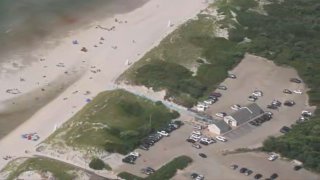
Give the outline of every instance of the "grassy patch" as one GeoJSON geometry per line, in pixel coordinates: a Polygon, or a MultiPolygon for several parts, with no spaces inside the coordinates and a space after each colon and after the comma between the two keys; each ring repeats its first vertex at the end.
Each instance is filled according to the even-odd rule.
{"type": "Polygon", "coordinates": [[[276,151],[287,157],[293,159],[297,159],[303,162],[305,167],[315,171],[320,172],[320,140],[319,136],[320,128],[320,60],[320,50],[319,46],[320,42],[320,24],[319,20],[320,12],[320,5],[318,0],[309,0],[305,1],[297,0],[271,1],[271,3],[263,6],[264,14],[258,13],[256,1],[252,0],[222,0],[218,1],[219,11],[226,15],[224,22],[231,22],[230,15],[231,11],[237,14],[236,19],[232,24],[233,28],[229,29],[229,39],[234,42],[241,42],[246,37],[250,39],[250,43],[238,44],[249,52],[269,59],[280,65],[288,65],[295,68],[304,81],[311,90],[308,92],[310,96],[310,103],[317,106],[316,115],[310,121],[294,126],[291,132],[283,136],[276,138],[269,138],[264,144],[264,150],[269,151],[276,151]]]}
{"type": "Polygon", "coordinates": [[[126,172],[119,173],[118,176],[127,180],[139,180],[143,179],[148,180],[168,180],[170,179],[176,174],[177,170],[181,170],[187,167],[192,161],[192,160],[190,157],[186,156],[181,156],[174,158],[172,161],[163,166],[153,174],[145,178],[141,178],[126,172]]]}
{"type": "Polygon", "coordinates": [[[35,171],[44,172],[42,173],[48,172],[52,173],[55,178],[59,180],[69,179],[73,179],[77,177],[78,176],[74,173],[76,169],[68,165],[54,160],[43,158],[31,158],[20,164],[14,171],[13,169],[7,179],[12,180],[16,178],[21,174],[24,172],[29,171],[35,171]]]}
{"type": "Polygon", "coordinates": [[[89,103],[80,111],[52,135],[48,138],[49,143],[54,143],[54,139],[63,139],[69,147],[94,147],[100,149],[104,149],[110,152],[116,152],[125,154],[131,151],[138,145],[140,140],[151,132],[166,125],[172,119],[178,118],[179,114],[168,109],[161,103],[156,103],[141,97],[136,96],[123,90],[117,90],[113,91],[108,91],[101,93],[89,103]]]}
{"type": "Polygon", "coordinates": [[[198,18],[187,22],[165,38],[160,44],[149,52],[140,60],[136,63],[119,78],[119,80],[125,80],[132,84],[141,85],[152,87],[155,91],[166,89],[166,97],[171,99],[176,103],[189,107],[193,106],[198,100],[206,95],[214,89],[227,75],[227,71],[234,67],[242,58],[245,52],[234,43],[223,38],[219,38],[214,36],[216,26],[214,17],[209,15],[198,15],[198,18]]]}

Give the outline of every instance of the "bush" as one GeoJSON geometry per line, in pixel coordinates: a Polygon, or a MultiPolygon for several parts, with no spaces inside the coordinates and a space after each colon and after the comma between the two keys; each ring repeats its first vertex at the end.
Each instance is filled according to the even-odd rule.
{"type": "Polygon", "coordinates": [[[96,170],[101,170],[106,168],[106,166],[104,162],[100,159],[98,158],[93,158],[89,164],[89,167],[96,170]]]}

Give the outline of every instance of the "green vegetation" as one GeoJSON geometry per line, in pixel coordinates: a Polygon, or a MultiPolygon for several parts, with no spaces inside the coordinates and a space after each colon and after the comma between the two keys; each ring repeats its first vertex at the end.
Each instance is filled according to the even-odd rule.
{"type": "Polygon", "coordinates": [[[123,173],[118,174],[118,176],[127,180],[143,180],[141,179],[150,180],[168,180],[170,179],[176,174],[177,170],[181,170],[185,168],[191,163],[192,163],[192,159],[190,157],[186,156],[181,156],[174,158],[172,161],[167,164],[163,166],[153,174],[145,178],[141,178],[126,172],[121,172],[123,173]]]}
{"type": "Polygon", "coordinates": [[[101,93],[89,103],[80,111],[52,135],[48,140],[52,145],[55,141],[58,145],[61,139],[65,140],[67,146],[83,148],[94,147],[99,149],[103,149],[109,152],[116,152],[125,154],[136,148],[140,140],[146,136],[151,132],[166,125],[173,119],[177,118],[179,114],[166,108],[162,103],[156,103],[141,97],[136,96],[123,90],[117,90],[113,91],[108,91],[101,93]]]}
{"type": "Polygon", "coordinates": [[[320,14],[320,5],[318,0],[286,0],[282,1],[274,0],[269,4],[258,7],[257,1],[252,0],[221,0],[218,4],[220,13],[226,14],[226,18],[220,22],[233,27],[229,31],[229,40],[235,42],[242,42],[246,38],[250,39],[251,43],[239,43],[246,51],[269,59],[280,65],[286,65],[294,67],[311,90],[307,93],[310,95],[310,103],[317,106],[316,115],[310,121],[294,126],[291,132],[283,136],[276,138],[272,137],[264,142],[264,150],[269,151],[276,151],[287,157],[299,160],[303,162],[305,167],[315,171],[320,172],[320,112],[319,108],[320,102],[320,50],[319,46],[320,42],[320,24],[319,20],[320,14]],[[232,12],[236,14],[236,21],[232,21],[232,12]]]}
{"type": "Polygon", "coordinates": [[[48,172],[52,173],[54,177],[58,180],[73,179],[77,177],[76,170],[76,169],[71,166],[68,165],[57,161],[45,158],[30,158],[25,161],[21,164],[17,166],[15,170],[12,170],[7,179],[7,180],[11,180],[15,179],[21,174],[24,172],[29,171],[37,171],[41,173],[45,173],[48,172]]]}
{"type": "Polygon", "coordinates": [[[160,44],[145,55],[141,60],[136,63],[120,77],[120,81],[124,79],[133,84],[151,87],[155,90],[166,90],[166,98],[171,100],[176,103],[188,107],[192,106],[201,98],[208,94],[222,81],[227,77],[227,71],[234,67],[243,57],[244,51],[239,48],[236,43],[227,40],[223,38],[219,38],[214,36],[215,27],[214,18],[208,15],[198,15],[198,20],[191,20],[177,29],[163,40],[160,44]]]}
{"type": "Polygon", "coordinates": [[[103,162],[101,159],[97,158],[93,158],[89,164],[89,167],[96,170],[100,170],[104,169],[111,170],[111,167],[103,162]]]}

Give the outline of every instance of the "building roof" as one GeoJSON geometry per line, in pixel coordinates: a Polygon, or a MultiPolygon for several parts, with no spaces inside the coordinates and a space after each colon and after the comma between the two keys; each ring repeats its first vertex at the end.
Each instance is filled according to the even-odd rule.
{"type": "Polygon", "coordinates": [[[244,123],[248,121],[256,118],[263,114],[265,112],[255,103],[253,103],[248,105],[244,107],[243,107],[237,111],[230,115],[238,124],[240,124],[244,123]]]}
{"type": "Polygon", "coordinates": [[[214,124],[219,128],[221,133],[224,133],[230,130],[231,130],[231,128],[225,121],[221,120],[217,120],[212,124],[214,124]]]}

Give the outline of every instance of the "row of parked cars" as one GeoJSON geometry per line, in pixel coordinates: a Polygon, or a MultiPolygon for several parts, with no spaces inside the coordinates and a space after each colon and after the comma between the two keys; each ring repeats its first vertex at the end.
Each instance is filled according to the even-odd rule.
{"type": "Polygon", "coordinates": [[[140,149],[147,150],[157,142],[162,139],[163,136],[168,137],[172,131],[176,130],[177,129],[183,125],[183,122],[178,120],[177,120],[170,123],[165,127],[161,129],[155,133],[150,134],[149,136],[145,138],[141,141],[141,145],[139,147],[140,149]]]}
{"type": "Polygon", "coordinates": [[[132,152],[130,153],[125,157],[122,159],[122,162],[130,164],[134,164],[137,159],[140,155],[138,152],[132,152]]]}
{"type": "MultiPolygon", "coordinates": [[[[247,176],[251,176],[249,175],[253,174],[253,171],[245,167],[243,167],[239,169],[239,171],[242,175],[243,174],[247,176]]],[[[268,178],[265,179],[268,180],[273,180],[277,178],[278,176],[278,174],[274,173],[268,178]]],[[[263,176],[261,174],[257,173],[258,174],[255,174],[253,178],[256,179],[261,179],[263,176]]],[[[239,166],[235,164],[234,164],[230,166],[231,169],[236,170],[240,167],[239,166]]]]}
{"type": "Polygon", "coordinates": [[[259,126],[265,122],[271,120],[272,118],[273,113],[271,112],[265,112],[261,117],[257,118],[256,119],[249,122],[249,124],[253,125],[254,126],[259,126]]]}

